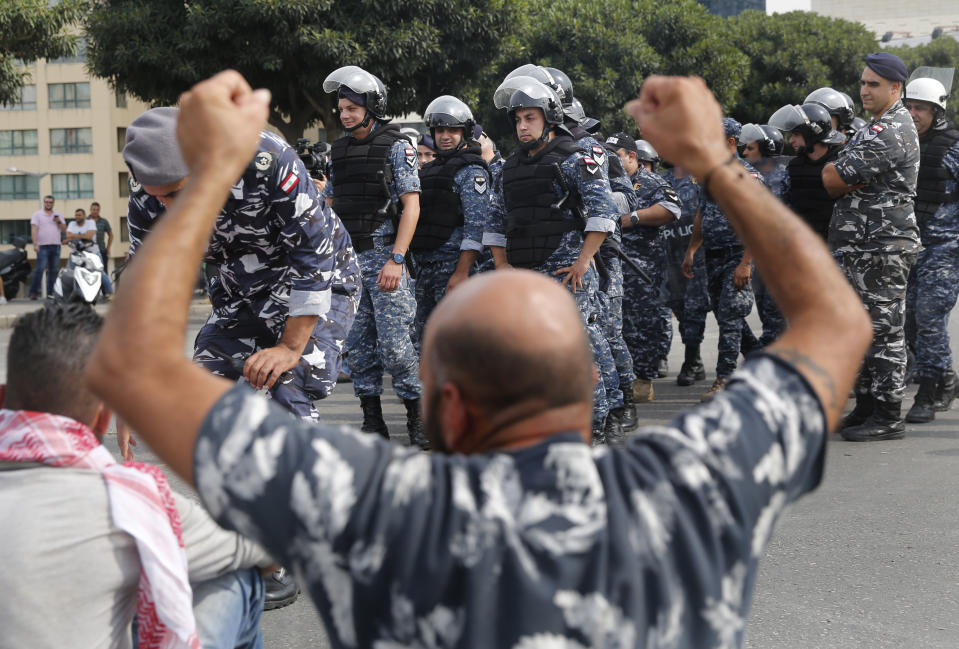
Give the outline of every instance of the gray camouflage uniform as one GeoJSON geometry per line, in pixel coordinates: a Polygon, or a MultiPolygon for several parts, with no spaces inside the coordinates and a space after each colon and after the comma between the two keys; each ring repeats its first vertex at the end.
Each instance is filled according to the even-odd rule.
{"type": "Polygon", "coordinates": [[[913,207],[920,157],[917,130],[907,110],[898,99],[881,117],[875,118],[854,135],[838,155],[835,163],[836,171],[847,185],[865,185],[837,199],[829,232],[828,243],[848,279],[863,301],[873,321],[874,337],[865,359],[856,388],[857,392],[891,404],[899,404],[903,398],[906,358],[904,329],[907,277],[919,251],[919,234],[913,207]]]}

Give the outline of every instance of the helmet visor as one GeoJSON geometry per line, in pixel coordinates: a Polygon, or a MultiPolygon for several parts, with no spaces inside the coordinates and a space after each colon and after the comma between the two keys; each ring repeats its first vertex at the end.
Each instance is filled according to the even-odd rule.
{"type": "Polygon", "coordinates": [[[743,125],[739,138],[739,142],[744,145],[756,141],[763,141],[766,139],[766,135],[758,125],[752,123],[743,125]]]}
{"type": "Polygon", "coordinates": [[[520,75],[519,76],[509,77],[503,81],[494,93],[494,106],[499,109],[505,109],[509,108],[511,98],[516,91],[531,84],[543,85],[532,77],[520,75]]]}
{"type": "Polygon", "coordinates": [[[377,93],[379,89],[376,78],[371,74],[357,66],[344,66],[334,71],[327,76],[323,83],[323,90],[328,93],[337,92],[341,86],[345,86],[354,92],[359,94],[370,93],[377,93]]]}
{"type": "Polygon", "coordinates": [[[782,131],[790,132],[802,125],[809,123],[808,118],[799,106],[793,105],[786,105],[777,110],[769,119],[769,125],[774,127],[782,131]]]}
{"type": "Polygon", "coordinates": [[[472,121],[473,117],[468,107],[458,98],[448,95],[444,95],[435,99],[429,104],[424,113],[424,120],[430,127],[463,127],[468,121],[472,121]]]}

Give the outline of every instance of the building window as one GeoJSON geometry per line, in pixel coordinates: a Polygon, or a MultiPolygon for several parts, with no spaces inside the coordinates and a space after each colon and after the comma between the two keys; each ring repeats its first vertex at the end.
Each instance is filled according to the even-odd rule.
{"type": "Polygon", "coordinates": [[[75,83],[54,83],[48,84],[49,102],[50,109],[90,108],[90,84],[87,82],[77,82],[75,83]]]}
{"type": "Polygon", "coordinates": [[[7,104],[0,104],[0,111],[15,111],[36,110],[36,85],[24,85],[19,92],[19,99],[15,103],[7,104]]]}
{"type": "Polygon", "coordinates": [[[29,238],[31,234],[30,219],[17,219],[13,220],[0,220],[0,242],[8,244],[13,243],[13,237],[23,236],[29,238]]]}
{"type": "Polygon", "coordinates": [[[118,196],[121,198],[127,198],[129,195],[129,172],[119,172],[118,177],[118,196]]]}
{"type": "Polygon", "coordinates": [[[57,199],[94,198],[93,185],[93,173],[74,173],[72,174],[53,174],[52,177],[53,196],[57,199]]]}
{"type": "Polygon", "coordinates": [[[120,218],[120,242],[129,242],[129,237],[128,220],[126,216],[120,218]]]}
{"type": "Polygon", "coordinates": [[[92,128],[68,128],[66,129],[50,129],[50,150],[51,154],[61,154],[92,153],[92,128]]]}
{"type": "Polygon", "coordinates": [[[75,63],[84,63],[87,59],[87,52],[88,46],[86,38],[81,36],[77,39],[75,53],[72,55],[58,58],[48,61],[52,64],[75,63]]]}
{"type": "Polygon", "coordinates": [[[40,194],[39,183],[39,178],[35,176],[21,175],[4,175],[0,177],[0,200],[37,200],[40,194]]]}
{"type": "Polygon", "coordinates": [[[34,155],[38,153],[38,132],[35,130],[8,130],[0,131],[0,155],[34,155]]]}
{"type": "Polygon", "coordinates": [[[126,128],[118,127],[117,130],[117,151],[121,154],[125,145],[126,132],[126,128]]]}
{"type": "Polygon", "coordinates": [[[127,99],[126,94],[119,90],[115,90],[115,102],[117,108],[127,108],[127,99]]]}

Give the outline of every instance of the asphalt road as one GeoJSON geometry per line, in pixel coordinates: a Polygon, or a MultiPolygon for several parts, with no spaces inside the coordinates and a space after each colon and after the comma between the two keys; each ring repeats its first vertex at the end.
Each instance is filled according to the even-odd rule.
{"type": "MultiPolygon", "coordinates": [[[[849,444],[834,436],[829,442],[826,472],[822,486],[788,510],[778,526],[762,562],[744,645],[750,649],[953,648],[959,646],[959,478],[959,401],[949,413],[938,413],[935,423],[909,426],[906,440],[865,444],[849,444]]],[[[639,407],[642,420],[649,423],[664,422],[683,409],[694,405],[711,380],[715,360],[716,328],[711,316],[703,349],[710,380],[691,388],[676,387],[675,376],[683,357],[678,335],[670,356],[670,376],[655,382],[656,401],[639,407]]],[[[264,613],[262,625],[267,648],[330,647],[329,642],[313,605],[304,595],[293,606],[264,613]]],[[[336,394],[320,406],[323,418],[332,423],[359,423],[360,409],[349,384],[341,384],[336,394]]],[[[404,409],[388,389],[383,406],[396,443],[406,443],[404,409]]],[[[9,329],[0,331],[0,354],[4,378],[9,329]]],[[[955,353],[959,331],[958,317],[949,324],[955,353]]],[[[136,457],[145,461],[155,459],[141,444],[136,457]]],[[[188,337],[190,342],[201,321],[191,321],[188,337]]],[[[909,386],[905,406],[910,406],[916,386],[909,386]]],[[[112,434],[105,443],[116,453],[112,434]]],[[[174,479],[175,488],[188,489],[181,481],[174,479]]],[[[759,329],[754,315],[751,319],[755,331],[759,329]]]]}

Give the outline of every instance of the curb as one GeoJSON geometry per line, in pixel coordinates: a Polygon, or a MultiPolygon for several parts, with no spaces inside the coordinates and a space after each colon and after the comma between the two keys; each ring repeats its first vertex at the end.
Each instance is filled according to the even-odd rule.
{"type": "MultiPolygon", "coordinates": [[[[43,302],[37,302],[36,307],[23,310],[17,313],[4,314],[0,314],[0,329],[7,329],[12,328],[15,322],[18,317],[42,307],[43,302]]],[[[210,313],[212,308],[210,304],[205,304],[191,303],[189,310],[189,317],[194,318],[207,317],[210,313]]],[[[110,308],[110,304],[99,304],[93,307],[100,315],[106,316],[109,312],[110,308]]]]}

